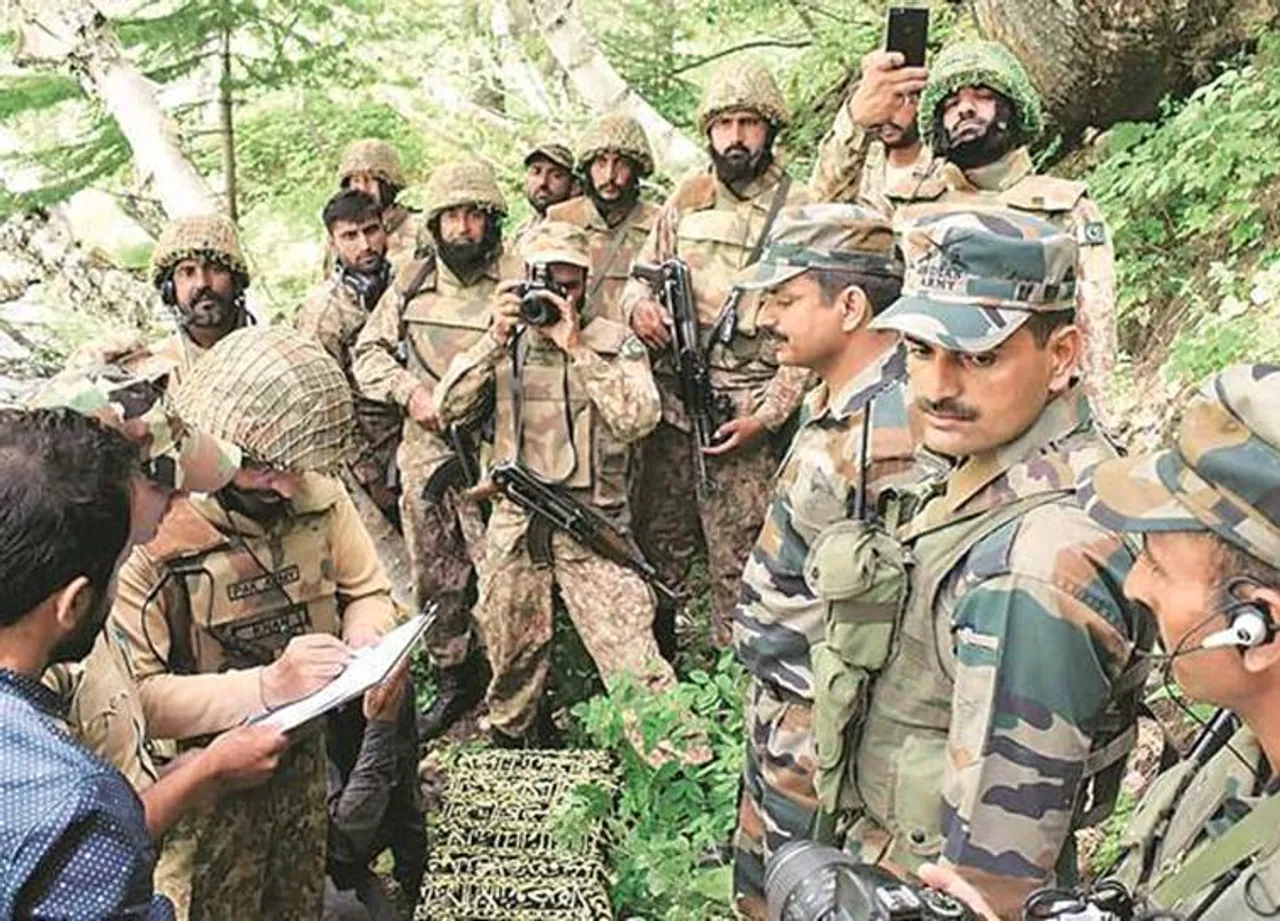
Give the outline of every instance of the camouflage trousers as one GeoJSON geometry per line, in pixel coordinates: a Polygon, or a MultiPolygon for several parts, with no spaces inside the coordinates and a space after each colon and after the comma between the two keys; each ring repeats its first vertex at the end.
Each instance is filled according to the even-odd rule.
{"type": "Polygon", "coordinates": [[[814,785],[816,766],[812,728],[812,705],[792,695],[784,698],[754,678],[748,690],[746,721],[748,738],[737,829],[735,833],[733,879],[735,907],[740,916],[757,921],[767,918],[763,887],[766,861],[788,841],[810,837],[818,806],[814,785]]]}
{"type": "Polygon", "coordinates": [[[553,565],[543,569],[533,565],[522,539],[489,542],[489,555],[482,573],[482,589],[478,617],[492,674],[487,696],[490,726],[514,738],[526,733],[534,723],[550,666],[553,635],[553,587],[559,589],[566,611],[604,681],[628,672],[656,692],[675,684],[674,670],[660,657],[652,632],[655,604],[650,589],[634,572],[591,553],[562,532],[552,536],[553,565]]]}
{"type": "Polygon", "coordinates": [[[427,480],[420,470],[403,470],[403,489],[400,500],[401,518],[413,576],[415,611],[431,600],[438,604],[436,621],[426,638],[426,648],[437,668],[449,668],[462,664],[472,643],[472,606],[475,600],[477,562],[484,559],[484,524],[477,504],[465,499],[452,488],[446,488],[439,503],[428,503],[421,494],[427,480]]]}
{"type": "Polygon", "coordinates": [[[643,552],[668,584],[686,589],[689,564],[700,549],[705,549],[710,581],[712,601],[710,630],[713,642],[720,647],[729,647],[732,637],[732,613],[739,599],[743,568],[763,524],[777,459],[769,438],[765,437],[744,449],[722,457],[707,457],[706,464],[714,487],[706,497],[699,497],[693,475],[690,436],[664,421],[640,447],[639,473],[632,491],[636,538],[643,552]]]}
{"type": "Polygon", "coordinates": [[[165,836],[154,879],[156,890],[172,900],[178,918],[193,921],[218,921],[248,918],[297,921],[322,917],[328,824],[324,733],[317,727],[296,738],[270,782],[256,789],[227,795],[209,811],[185,815],[165,836]]]}

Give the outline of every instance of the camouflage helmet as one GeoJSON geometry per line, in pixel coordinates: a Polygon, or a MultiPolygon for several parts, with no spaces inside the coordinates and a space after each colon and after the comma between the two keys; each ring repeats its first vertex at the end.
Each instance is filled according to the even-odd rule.
{"type": "Polygon", "coordinates": [[[507,214],[507,205],[491,168],[483,161],[477,159],[447,163],[435,169],[426,185],[424,207],[427,224],[434,221],[441,213],[452,208],[470,205],[501,216],[507,214]]]}
{"type": "Polygon", "coordinates": [[[624,114],[610,114],[597,119],[579,139],[577,159],[579,165],[584,174],[589,168],[591,161],[602,154],[612,152],[630,158],[637,166],[640,179],[653,173],[654,165],[652,151],[644,129],[636,119],[624,114]]]}
{"type": "Polygon", "coordinates": [[[218,342],[195,365],[174,392],[174,403],[184,419],[204,431],[237,445],[244,451],[246,462],[297,472],[336,470],[348,458],[353,436],[354,414],[352,396],[342,369],[315,340],[283,326],[237,330],[218,342]]]}
{"type": "Polygon", "coordinates": [[[906,266],[902,296],[874,319],[869,328],[899,332],[950,351],[981,353],[995,348],[1025,324],[1032,314],[1073,310],[1075,306],[1077,247],[1074,237],[1046,221],[1022,212],[996,208],[932,213],[905,227],[901,237],[906,266]]]}
{"type": "Polygon", "coordinates": [[[789,120],[787,105],[772,74],[762,62],[749,58],[741,60],[729,59],[717,69],[707,83],[698,113],[699,131],[705,135],[714,119],[723,113],[738,109],[756,112],[776,129],[784,128],[789,120]]]}
{"type": "Polygon", "coordinates": [[[153,283],[158,287],[164,282],[175,265],[184,259],[199,257],[209,259],[240,275],[244,286],[248,284],[248,269],[241,250],[236,229],[229,218],[217,213],[176,218],[163,229],[152,255],[152,269],[153,283]]]}
{"type": "Polygon", "coordinates": [[[1259,364],[1231,366],[1211,379],[1184,412],[1172,447],[1149,455],[1108,460],[1097,466],[1081,490],[1080,499],[1093,518],[1111,529],[1138,533],[1208,531],[1271,567],[1280,567],[1280,437],[1280,366],[1259,364]]]}
{"type": "Polygon", "coordinates": [[[1020,61],[1005,45],[997,42],[976,40],[953,44],[942,50],[930,67],[928,82],[921,95],[917,117],[920,133],[933,150],[940,151],[947,149],[941,126],[941,106],[952,94],[965,87],[985,86],[1008,98],[1013,106],[1013,115],[1009,130],[1014,146],[1022,146],[1035,140],[1043,129],[1041,101],[1020,61]]]}
{"type": "Polygon", "coordinates": [[[565,264],[577,266],[590,271],[591,266],[589,238],[583,228],[563,221],[545,220],[532,227],[525,237],[521,247],[521,255],[526,265],[545,264],[565,264]]]}
{"type": "Polygon", "coordinates": [[[92,418],[120,432],[139,449],[147,477],[167,488],[197,491],[215,491],[228,484],[241,465],[241,452],[239,448],[188,426],[165,397],[159,382],[146,377],[131,375],[114,365],[63,371],[50,380],[25,403],[28,408],[67,408],[92,418]]]}
{"type": "Polygon", "coordinates": [[[368,173],[399,189],[404,188],[407,184],[399,154],[395,147],[386,141],[377,139],[361,139],[351,143],[344,151],[339,168],[337,184],[342,185],[354,175],[368,173]]]}
{"type": "Polygon", "coordinates": [[[896,254],[895,234],[891,222],[875,211],[857,205],[829,203],[786,208],[780,211],[760,260],[740,271],[734,279],[735,287],[745,290],[773,289],[810,269],[830,269],[901,280],[904,268],[896,254]]]}
{"type": "Polygon", "coordinates": [[[542,158],[571,172],[575,166],[574,156],[567,146],[557,141],[547,141],[536,145],[529,150],[523,160],[524,166],[529,167],[537,158],[542,158]]]}

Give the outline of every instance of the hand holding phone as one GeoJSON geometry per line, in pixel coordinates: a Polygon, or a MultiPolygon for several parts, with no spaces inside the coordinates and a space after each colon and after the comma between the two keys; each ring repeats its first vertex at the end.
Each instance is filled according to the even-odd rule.
{"type": "Polygon", "coordinates": [[[928,71],[923,67],[905,65],[902,52],[872,51],[863,58],[861,78],[849,101],[849,114],[855,124],[868,129],[877,127],[891,121],[910,97],[921,92],[927,83],[928,71]]]}
{"type": "Polygon", "coordinates": [[[929,20],[929,9],[921,7],[911,7],[891,6],[887,13],[885,51],[896,52],[903,56],[903,64],[908,67],[923,67],[925,62],[929,20]]]}

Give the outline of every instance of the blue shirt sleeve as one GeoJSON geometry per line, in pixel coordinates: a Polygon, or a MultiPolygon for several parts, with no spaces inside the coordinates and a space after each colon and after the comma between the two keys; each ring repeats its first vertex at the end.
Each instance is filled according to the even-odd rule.
{"type": "Polygon", "coordinates": [[[86,778],[61,809],[54,810],[28,838],[29,846],[40,848],[35,869],[18,896],[15,915],[35,919],[152,919],[170,921],[174,916],[169,900],[153,894],[154,848],[147,835],[139,801],[121,776],[104,773],[86,778]]]}

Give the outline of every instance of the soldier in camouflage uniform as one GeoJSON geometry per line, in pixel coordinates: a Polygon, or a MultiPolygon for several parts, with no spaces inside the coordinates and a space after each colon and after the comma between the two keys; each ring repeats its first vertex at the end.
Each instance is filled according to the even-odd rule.
{"type": "MultiPolygon", "coordinates": [[[[1280,646],[1275,629],[1280,619],[1280,516],[1273,498],[1280,487],[1280,367],[1237,365],[1213,377],[1185,411],[1171,447],[1151,455],[1106,461],[1093,470],[1080,492],[1081,501],[1097,523],[1143,537],[1143,549],[1124,586],[1126,596],[1149,607],[1158,625],[1171,672],[1188,697],[1232,711],[1245,723],[1230,740],[1163,773],[1142,798],[1120,838],[1122,851],[1113,876],[1139,893],[1139,911],[1162,911],[1161,917],[1224,921],[1274,917],[1280,898],[1280,739],[1273,720],[1280,703],[1280,646]]],[[[994,919],[996,913],[950,871],[928,867],[928,880],[960,895],[994,919]]]]}
{"type": "Polygon", "coordinates": [[[814,371],[822,382],[805,398],[793,443],[775,477],[769,509],[742,576],[742,599],[734,615],[734,650],[752,675],[747,697],[747,753],[735,846],[734,886],[737,909],[745,917],[764,919],[763,882],[765,862],[784,842],[809,836],[814,817],[813,671],[809,647],[824,635],[824,603],[805,583],[803,565],[814,537],[860,504],[872,508],[884,485],[910,478],[915,464],[905,402],[905,357],[895,335],[867,329],[871,318],[899,296],[902,272],[890,223],[872,211],[851,205],[812,205],[782,211],[761,261],[737,278],[741,288],[767,291],[765,310],[779,337],[779,361],[814,371]]]}
{"type": "MultiPolygon", "coordinates": [[[[201,430],[236,445],[243,452],[242,470],[233,483],[214,493],[175,501],[151,543],[135,548],[121,569],[109,630],[122,644],[151,736],[190,745],[257,712],[301,698],[339,675],[355,648],[375,642],[395,621],[386,576],[352,503],[340,483],[321,471],[336,471],[347,458],[354,409],[342,370],[315,342],[290,330],[272,328],[234,332],[208,353],[172,395],[178,413],[201,430]]],[[[226,797],[210,813],[186,820],[167,846],[183,851],[173,874],[157,879],[158,887],[193,918],[318,918],[323,895],[326,828],[324,736],[319,725],[297,734],[276,775],[263,788],[226,797]]]]}
{"type": "Polygon", "coordinates": [[[897,501],[887,517],[905,521],[897,534],[911,563],[909,593],[878,661],[860,663],[879,674],[852,724],[820,727],[849,741],[835,751],[853,801],[844,800],[847,847],[860,859],[912,873],[926,860],[939,858],[988,891],[1002,913],[1013,917],[1031,889],[1074,877],[1073,831],[1110,811],[1135,734],[1135,716],[1145,673],[1134,650],[1151,644],[1150,625],[1143,611],[1119,593],[1135,557],[1123,537],[1092,521],[1074,502],[1081,473],[1114,454],[1093,421],[1089,404],[1073,377],[1082,335],[1074,323],[1076,242],[1052,224],[1015,211],[983,211],[926,216],[906,230],[904,296],[873,321],[872,328],[904,333],[910,395],[928,454],[951,459],[951,472],[922,494],[913,514],[897,501]]]}
{"type": "Polygon", "coordinates": [[[311,290],[293,321],[296,329],[317,339],[344,369],[355,396],[356,420],[352,461],[343,472],[343,478],[366,526],[378,547],[394,589],[406,592],[403,602],[410,605],[407,550],[399,533],[400,517],[394,485],[397,477],[394,465],[403,419],[400,407],[361,396],[354,375],[352,354],[356,339],[390,282],[390,265],[387,259],[387,237],[378,203],[362,191],[351,189],[332,197],[321,214],[329,236],[330,251],[336,256],[333,273],[311,290]]]}
{"type": "MultiPolygon", "coordinates": [[[[391,143],[376,139],[362,139],[351,143],[344,151],[338,171],[339,190],[359,190],[372,197],[379,205],[387,235],[386,256],[394,272],[415,258],[424,222],[418,212],[397,202],[397,196],[408,185],[399,154],[391,143]]],[[[333,271],[335,252],[330,242],[326,250],[325,275],[333,271]]]]}
{"type": "Polygon", "coordinates": [[[602,317],[623,322],[621,299],[633,259],[655,224],[659,208],[640,199],[640,183],[653,172],[653,155],[642,125],[627,115],[607,115],[594,122],[579,140],[577,162],[585,194],[548,208],[547,219],[571,223],[584,229],[591,244],[592,264],[584,314],[587,318],[602,317]]]}
{"type": "MultiPolygon", "coordinates": [[[[520,300],[512,290],[519,280],[505,282],[492,304],[494,321],[488,332],[456,359],[434,395],[444,421],[469,421],[492,415],[495,431],[493,459],[524,463],[533,473],[564,488],[625,529],[628,524],[627,486],[631,457],[630,444],[654,428],[661,410],[645,347],[624,324],[600,317],[579,324],[590,266],[589,245],[582,229],[549,220],[537,229],[523,254],[527,266],[546,265],[554,281],[566,287],[566,297],[550,296],[562,316],[554,324],[530,328],[519,324],[520,300]]],[[[497,499],[489,525],[478,615],[493,676],[487,694],[491,734],[497,745],[514,746],[535,742],[534,726],[550,663],[552,640],[552,589],[558,588],[569,616],[605,680],[627,673],[659,691],[675,684],[674,672],[659,655],[652,633],[655,604],[652,591],[636,573],[599,556],[560,531],[551,539],[552,565],[536,568],[525,544],[529,515],[507,499],[497,499]]]]}
{"type": "MultiPolygon", "coordinates": [[[[707,450],[708,471],[717,488],[713,494],[696,495],[687,421],[669,360],[656,359],[655,372],[663,402],[663,421],[641,448],[640,474],[635,488],[638,542],[669,584],[684,584],[691,557],[705,547],[713,596],[712,635],[719,645],[729,644],[731,612],[736,601],[743,563],[762,524],[770,479],[778,457],[767,435],[779,431],[801,402],[809,374],[804,368],[778,368],[774,345],[761,321],[759,298],[748,294],[737,304],[737,320],[724,342],[710,344],[708,359],[713,385],[732,405],[733,418],[720,427],[720,444],[707,450]]],[[[720,69],[709,82],[699,113],[699,126],[708,140],[713,167],[682,182],[668,201],[636,260],[652,264],[677,256],[690,265],[700,331],[708,340],[732,294],[732,276],[747,263],[771,213],[785,205],[805,204],[810,197],[803,186],[793,185],[772,145],[788,118],[785,103],[770,73],[759,62],[734,60],[720,69]]],[[[624,290],[623,308],[638,336],[659,355],[670,341],[669,318],[646,284],[632,280],[624,290]]]]}
{"type": "Polygon", "coordinates": [[[525,173],[524,190],[526,199],[533,209],[533,213],[515,229],[510,238],[517,252],[522,249],[530,233],[546,218],[548,209],[579,194],[578,184],[574,176],[575,161],[571,150],[562,143],[553,141],[537,145],[528,152],[524,160],[525,173]]]}
{"type": "MultiPolygon", "coordinates": [[[[1102,399],[1117,355],[1114,252],[1110,233],[1096,204],[1089,197],[1084,183],[1035,174],[1029,148],[1042,130],[1041,103],[1020,62],[1006,47],[996,42],[972,41],[948,46],[934,61],[920,99],[918,115],[920,134],[937,157],[884,192],[901,226],[928,212],[989,205],[1023,211],[1053,223],[1075,238],[1078,249],[1079,323],[1086,337],[1080,366],[1096,410],[1107,411],[1102,399]]],[[[814,192],[823,200],[848,200],[856,189],[872,136],[869,127],[851,122],[825,139],[815,170],[814,192]]],[[[901,87],[901,75],[877,81],[878,109],[891,104],[901,87]]],[[[919,68],[902,68],[915,87],[919,68]]]]}
{"type": "Polygon", "coordinates": [[[484,662],[473,637],[471,614],[477,565],[483,558],[483,522],[476,505],[459,501],[459,489],[467,486],[447,476],[459,461],[431,401],[433,393],[453,358],[482,338],[490,323],[489,302],[500,280],[516,265],[503,249],[501,229],[507,206],[490,169],[482,161],[467,161],[439,166],[426,187],[427,224],[437,251],[402,268],[356,340],[353,368],[363,398],[402,407],[405,417],[397,462],[402,479],[401,517],[413,573],[416,605],[437,602],[437,616],[426,645],[440,673],[436,702],[418,727],[421,738],[437,737],[481,698],[487,679],[484,662]],[[445,484],[425,497],[428,482],[445,484]]]}

